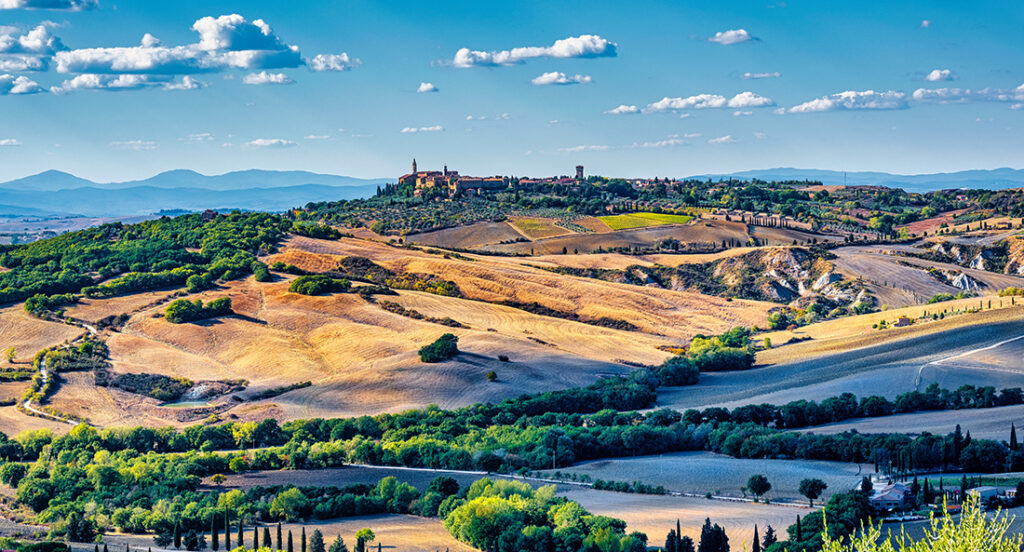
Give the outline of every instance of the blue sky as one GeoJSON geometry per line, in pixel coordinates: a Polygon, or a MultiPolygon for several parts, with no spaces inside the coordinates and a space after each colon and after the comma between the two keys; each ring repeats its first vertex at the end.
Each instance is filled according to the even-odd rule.
{"type": "Polygon", "coordinates": [[[210,174],[248,168],[299,169],[367,177],[401,175],[414,155],[422,167],[448,166],[466,174],[566,175],[580,162],[591,175],[674,176],[781,166],[914,173],[1024,165],[1024,7],[1018,2],[529,2],[449,2],[0,0],[0,181],[55,168],[100,181],[143,178],[167,169],[187,168],[210,174]],[[40,3],[68,9],[31,9],[40,3]]]}

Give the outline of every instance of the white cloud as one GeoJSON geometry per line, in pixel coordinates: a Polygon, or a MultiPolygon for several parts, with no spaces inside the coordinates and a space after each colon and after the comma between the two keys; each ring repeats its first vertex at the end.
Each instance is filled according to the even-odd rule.
{"type": "Polygon", "coordinates": [[[205,83],[200,82],[189,76],[185,76],[178,80],[170,76],[129,74],[114,75],[82,74],[64,82],[58,86],[51,87],[52,93],[63,94],[78,90],[90,90],[121,91],[151,88],[166,90],[192,90],[204,87],[205,83]]]}
{"type": "Polygon", "coordinates": [[[437,125],[433,126],[425,127],[406,127],[400,130],[401,133],[408,133],[431,132],[439,132],[444,130],[443,126],[437,125]]]}
{"type": "Polygon", "coordinates": [[[615,57],[617,53],[617,44],[596,35],[583,35],[576,37],[570,37],[556,41],[553,45],[544,47],[520,47],[509,50],[495,51],[479,51],[462,48],[457,51],[452,62],[455,67],[504,66],[522,63],[528,59],[543,58],[578,58],[615,57]]]}
{"type": "Polygon", "coordinates": [[[24,34],[16,27],[5,27],[0,33],[0,71],[8,72],[23,71],[44,71],[48,69],[50,58],[58,51],[67,49],[60,39],[50,34],[48,26],[44,24],[36,27],[24,34]]]}
{"type": "Polygon", "coordinates": [[[640,112],[639,106],[633,105],[622,104],[617,107],[610,110],[603,112],[606,114],[618,115],[625,114],[636,114],[640,112]]]}
{"type": "Polygon", "coordinates": [[[896,91],[877,92],[872,90],[865,91],[846,91],[808,101],[790,108],[787,112],[794,113],[805,113],[841,110],[887,110],[902,109],[907,107],[904,93],[896,91]]]}
{"type": "Polygon", "coordinates": [[[563,148],[559,148],[557,151],[567,153],[574,153],[592,151],[607,151],[612,149],[612,147],[607,145],[580,145],[571,147],[563,148]]]}
{"type": "Polygon", "coordinates": [[[689,145],[689,143],[684,140],[677,137],[671,137],[667,139],[658,141],[647,141],[640,143],[635,143],[627,147],[630,148],[641,148],[645,149],[652,148],[658,148],[673,147],[683,145],[689,145]]]}
{"type": "Polygon", "coordinates": [[[191,142],[197,142],[212,141],[214,138],[211,133],[199,133],[188,135],[181,139],[182,141],[191,142]]]}
{"type": "Polygon", "coordinates": [[[14,147],[22,145],[18,140],[14,139],[0,139],[0,147],[14,147]]]}
{"type": "Polygon", "coordinates": [[[295,81],[283,73],[270,73],[266,71],[260,71],[262,72],[248,74],[243,77],[243,83],[250,85],[277,84],[294,84],[295,81]]]}
{"type": "Polygon", "coordinates": [[[776,78],[781,77],[781,72],[767,72],[755,73],[747,72],[740,75],[740,78],[745,80],[756,79],[776,78]]]}
{"type": "Polygon", "coordinates": [[[306,140],[329,140],[331,137],[328,135],[308,135],[303,138],[306,140]]]}
{"type": "Polygon", "coordinates": [[[578,74],[570,76],[560,72],[546,72],[541,75],[531,80],[531,84],[539,86],[548,85],[560,85],[583,84],[592,82],[591,76],[578,74]]]}
{"type": "Polygon", "coordinates": [[[717,144],[725,144],[732,143],[736,141],[731,135],[727,135],[716,138],[710,139],[708,141],[709,144],[719,145],[717,144]]]}
{"type": "Polygon", "coordinates": [[[331,71],[336,72],[346,71],[360,64],[360,60],[352,58],[345,52],[340,54],[318,54],[307,61],[307,65],[311,70],[319,72],[331,71]]]}
{"type": "Polygon", "coordinates": [[[710,37],[708,41],[724,45],[730,45],[749,41],[754,39],[745,29],[735,29],[733,30],[729,30],[717,32],[714,36],[710,37]]]}
{"type": "Polygon", "coordinates": [[[956,88],[920,89],[916,90],[911,94],[914,100],[925,102],[948,103],[964,103],[973,101],[986,102],[1019,102],[1024,101],[1024,84],[1012,89],[1000,89],[986,88],[977,90],[956,88]]]}
{"type": "Polygon", "coordinates": [[[256,20],[250,23],[238,14],[217,17],[205,17],[196,21],[192,27],[200,36],[199,43],[172,47],[162,46],[156,38],[147,33],[138,46],[89,48],[57,52],[57,70],[63,73],[130,74],[189,74],[221,71],[228,68],[249,69],[247,70],[291,68],[304,64],[297,47],[284,44],[264,21],[256,20]]]}
{"type": "Polygon", "coordinates": [[[751,111],[734,111],[733,114],[734,117],[747,116],[753,115],[751,111]]]}
{"type": "Polygon", "coordinates": [[[428,82],[421,82],[417,90],[418,93],[422,93],[437,92],[438,88],[432,83],[428,82]]]}
{"type": "Polygon", "coordinates": [[[245,143],[246,146],[260,148],[282,148],[296,146],[297,144],[292,141],[278,138],[272,139],[256,139],[245,143]]]}
{"type": "Polygon", "coordinates": [[[109,147],[116,149],[138,151],[147,151],[156,149],[157,146],[155,142],[151,141],[135,140],[131,140],[127,141],[113,141],[109,143],[109,147]]]}
{"type": "Polygon", "coordinates": [[[763,132],[754,132],[753,134],[756,139],[759,140],[763,140],[768,138],[767,134],[763,132]]]}
{"type": "Polygon", "coordinates": [[[920,28],[929,28],[931,25],[931,21],[926,19],[925,19],[920,22],[920,28]]]}
{"type": "Polygon", "coordinates": [[[700,94],[684,98],[678,97],[672,98],[666,97],[645,107],[644,112],[659,112],[689,109],[704,109],[728,107],[733,108],[742,108],[771,106],[775,103],[770,99],[751,92],[743,92],[729,99],[717,94],[700,94]]]}
{"type": "Polygon", "coordinates": [[[955,76],[950,69],[934,69],[925,76],[925,80],[932,82],[941,81],[948,81],[955,80],[955,76]]]}
{"type": "Polygon", "coordinates": [[[10,10],[19,9],[34,10],[38,9],[72,11],[79,11],[97,8],[99,4],[97,0],[0,0],[0,10],[10,10]]]}
{"type": "Polygon", "coordinates": [[[0,74],[0,95],[22,95],[33,94],[43,92],[43,88],[36,82],[24,76],[16,76],[9,74],[0,74]]]}

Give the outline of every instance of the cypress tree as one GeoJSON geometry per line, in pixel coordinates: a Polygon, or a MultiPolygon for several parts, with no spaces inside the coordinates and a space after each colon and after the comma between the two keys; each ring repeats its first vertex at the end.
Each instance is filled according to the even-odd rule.
{"type": "Polygon", "coordinates": [[[97,543],[95,546],[94,544],[94,552],[99,552],[99,548],[97,543]]]}
{"type": "Polygon", "coordinates": [[[108,548],[106,543],[105,543],[103,548],[103,552],[108,552],[108,548]]]}
{"type": "Polygon", "coordinates": [[[762,542],[762,548],[766,549],[777,541],[777,538],[773,529],[769,523],[766,528],[762,542]]]}
{"type": "Polygon", "coordinates": [[[244,549],[245,548],[244,539],[244,534],[243,530],[242,519],[240,518],[238,522],[238,527],[237,536],[238,546],[244,549]]]}
{"type": "Polygon", "coordinates": [[[677,539],[676,534],[674,529],[669,531],[669,532],[666,538],[665,547],[665,552],[677,552],[677,548],[676,543],[677,539]]]}
{"type": "Polygon", "coordinates": [[[803,539],[802,540],[801,520],[800,516],[797,516],[796,527],[796,538],[797,542],[801,542],[803,539]]]}
{"type": "Polygon", "coordinates": [[[681,530],[681,526],[679,518],[677,518],[677,522],[675,531],[676,537],[676,549],[681,552],[681,541],[682,537],[681,530]]]}
{"type": "Polygon", "coordinates": [[[689,536],[685,536],[680,539],[678,547],[676,552],[695,552],[695,548],[692,540],[689,536]]]}
{"type": "MultiPolygon", "coordinates": [[[[173,544],[176,549],[180,549],[181,545],[181,536],[182,538],[181,532],[180,523],[176,523],[173,536],[173,544]]],[[[105,549],[104,552],[108,552],[105,549]]]]}
{"type": "Polygon", "coordinates": [[[319,529],[315,529],[312,533],[310,537],[310,547],[311,552],[326,552],[323,536],[319,529]]]}
{"type": "Polygon", "coordinates": [[[307,552],[307,540],[306,536],[305,527],[303,526],[301,530],[301,552],[307,552]]]}
{"type": "Polygon", "coordinates": [[[126,543],[126,545],[125,552],[130,552],[130,549],[128,543],[126,543]]]}
{"type": "Polygon", "coordinates": [[[278,522],[276,530],[276,550],[283,550],[282,533],[282,526],[280,522],[278,522]]]}
{"type": "Polygon", "coordinates": [[[253,538],[252,536],[253,543],[253,550],[258,550],[260,546],[259,539],[258,526],[253,526],[253,538]]]}
{"type": "Polygon", "coordinates": [[[262,536],[263,542],[263,546],[269,548],[272,546],[271,534],[269,527],[264,527],[262,536]]]}
{"type": "Polygon", "coordinates": [[[225,533],[224,537],[225,545],[225,550],[230,551],[231,549],[231,527],[229,519],[228,511],[225,509],[224,518],[224,529],[225,533]]]}
{"type": "Polygon", "coordinates": [[[288,531],[287,544],[287,552],[294,552],[293,543],[293,538],[292,531],[290,530],[288,531]]]}
{"type": "Polygon", "coordinates": [[[219,529],[216,518],[216,515],[211,517],[211,547],[214,552],[217,552],[219,549],[219,529]]]}
{"type": "Polygon", "coordinates": [[[752,543],[751,552],[761,552],[760,544],[760,540],[758,532],[758,528],[755,523],[753,538],[752,543]]]}
{"type": "Polygon", "coordinates": [[[1015,424],[1011,423],[1011,428],[1009,446],[1011,451],[1017,451],[1018,445],[1017,438],[1015,428],[1015,424]]]}

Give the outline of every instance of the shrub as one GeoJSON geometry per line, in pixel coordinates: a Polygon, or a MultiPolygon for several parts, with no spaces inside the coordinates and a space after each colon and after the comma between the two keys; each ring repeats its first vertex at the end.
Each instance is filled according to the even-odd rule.
{"type": "Polygon", "coordinates": [[[289,291],[305,295],[314,296],[326,293],[339,292],[343,293],[348,291],[351,286],[351,282],[346,279],[338,279],[323,275],[304,275],[293,280],[289,286],[289,291]]]}
{"type": "Polygon", "coordinates": [[[165,317],[169,322],[177,324],[215,317],[232,313],[230,296],[211,301],[204,306],[202,300],[189,301],[186,299],[178,299],[171,303],[165,310],[165,317]]]}
{"type": "Polygon", "coordinates": [[[442,362],[455,357],[459,352],[457,345],[458,337],[450,333],[446,333],[432,343],[423,347],[419,351],[419,355],[422,361],[428,363],[433,363],[442,362]]]}
{"type": "Polygon", "coordinates": [[[488,371],[486,374],[486,378],[488,382],[493,382],[497,380],[498,376],[496,372],[492,370],[493,371],[488,371]]]}

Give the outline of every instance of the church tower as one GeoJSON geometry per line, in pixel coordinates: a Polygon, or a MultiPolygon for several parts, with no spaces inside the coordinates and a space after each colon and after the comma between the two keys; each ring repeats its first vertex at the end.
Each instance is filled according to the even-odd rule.
{"type": "Polygon", "coordinates": [[[412,163],[412,174],[414,174],[414,176],[417,172],[417,164],[415,158],[413,158],[412,163]]]}

